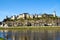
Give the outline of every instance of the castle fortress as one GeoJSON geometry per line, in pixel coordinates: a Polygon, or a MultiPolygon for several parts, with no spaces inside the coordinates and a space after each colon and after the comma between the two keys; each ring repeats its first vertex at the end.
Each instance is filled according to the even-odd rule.
{"type": "Polygon", "coordinates": [[[46,14],[46,13],[39,15],[37,14],[31,15],[28,13],[23,13],[16,16],[15,15],[10,17],[5,17],[7,18],[3,20],[3,24],[5,24],[9,26],[13,26],[11,27],[16,26],[60,26],[60,17],[56,16],[56,12],[55,11],[51,14],[46,14]]]}
{"type": "Polygon", "coordinates": [[[18,18],[17,19],[23,18],[21,19],[26,19],[31,18],[31,19],[35,18],[39,18],[43,16],[47,17],[48,16],[56,17],[56,12],[54,10],[53,14],[47,14],[45,13],[41,15],[39,14],[40,15],[37,14],[31,15],[28,13],[18,14],[20,15],[15,16],[15,15],[10,17],[10,19],[14,20],[14,19],[18,18]]]}
{"type": "Polygon", "coordinates": [[[35,16],[35,18],[40,17],[42,16],[40,14],[39,16],[35,14],[36,15],[31,15],[27,13],[24,13],[16,16],[12,16],[11,19],[14,20],[15,18],[19,19],[23,18],[21,19],[26,19],[31,18],[32,20],[35,16]]]}

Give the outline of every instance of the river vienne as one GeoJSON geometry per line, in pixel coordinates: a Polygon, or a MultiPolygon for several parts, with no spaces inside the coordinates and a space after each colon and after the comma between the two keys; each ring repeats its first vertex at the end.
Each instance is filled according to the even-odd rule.
{"type": "Polygon", "coordinates": [[[60,31],[52,30],[32,30],[34,31],[30,30],[0,30],[0,37],[4,38],[6,40],[60,40],[60,31]]]}

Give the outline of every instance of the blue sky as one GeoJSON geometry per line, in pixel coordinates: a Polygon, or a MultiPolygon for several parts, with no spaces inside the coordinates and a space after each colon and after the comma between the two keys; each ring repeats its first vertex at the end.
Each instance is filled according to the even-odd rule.
{"type": "Polygon", "coordinates": [[[52,14],[55,9],[57,15],[60,16],[60,0],[0,0],[0,21],[2,21],[6,16],[10,16],[9,17],[13,15],[17,15],[25,12],[31,14],[35,14],[35,13],[39,14],[46,13],[51,13],[52,14]]]}

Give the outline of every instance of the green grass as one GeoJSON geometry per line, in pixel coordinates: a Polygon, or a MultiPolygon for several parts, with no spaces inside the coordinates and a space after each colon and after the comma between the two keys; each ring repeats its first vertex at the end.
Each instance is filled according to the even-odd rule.
{"type": "Polygon", "coordinates": [[[0,30],[60,30],[60,26],[23,26],[25,27],[21,26],[19,27],[10,27],[4,28],[6,27],[0,27],[0,30]]]}

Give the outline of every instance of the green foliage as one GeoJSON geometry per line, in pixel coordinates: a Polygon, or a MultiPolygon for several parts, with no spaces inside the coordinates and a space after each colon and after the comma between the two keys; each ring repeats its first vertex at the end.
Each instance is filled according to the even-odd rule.
{"type": "Polygon", "coordinates": [[[0,37],[0,40],[5,40],[5,39],[0,37]]]}

